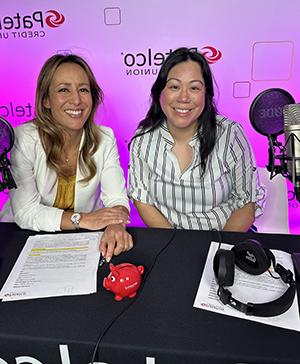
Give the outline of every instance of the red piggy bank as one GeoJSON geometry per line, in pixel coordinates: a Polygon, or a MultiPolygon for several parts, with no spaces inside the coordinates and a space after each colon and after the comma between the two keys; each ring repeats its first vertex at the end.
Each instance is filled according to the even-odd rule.
{"type": "Polygon", "coordinates": [[[141,276],[144,272],[144,267],[140,265],[141,266],[136,266],[132,264],[128,263],[123,263],[115,266],[112,264],[109,265],[111,273],[106,277],[104,278],[103,283],[104,288],[111,291],[115,294],[115,300],[119,301],[126,297],[132,298],[136,296],[136,292],[140,286],[141,282],[141,276]]]}

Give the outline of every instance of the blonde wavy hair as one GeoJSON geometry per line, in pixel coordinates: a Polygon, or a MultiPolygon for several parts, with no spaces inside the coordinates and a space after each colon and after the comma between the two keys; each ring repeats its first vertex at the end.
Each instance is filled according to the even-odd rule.
{"type": "Polygon", "coordinates": [[[80,181],[86,183],[95,176],[97,169],[96,165],[92,157],[97,150],[100,142],[100,137],[98,129],[94,121],[95,114],[98,107],[103,102],[103,92],[99,86],[91,69],[84,59],[79,56],[73,54],[69,55],[57,54],[48,59],[43,66],[40,72],[37,83],[35,102],[35,109],[36,117],[34,122],[37,126],[42,145],[46,154],[47,162],[48,167],[52,169],[60,176],[64,178],[68,178],[64,165],[60,162],[64,144],[64,139],[63,128],[54,119],[52,115],[51,110],[45,107],[45,102],[49,95],[49,88],[55,72],[60,65],[64,63],[74,63],[82,67],[88,77],[90,85],[92,101],[92,110],[84,126],[85,134],[85,138],[84,143],[80,151],[79,160],[79,168],[85,177],[80,181]]]}

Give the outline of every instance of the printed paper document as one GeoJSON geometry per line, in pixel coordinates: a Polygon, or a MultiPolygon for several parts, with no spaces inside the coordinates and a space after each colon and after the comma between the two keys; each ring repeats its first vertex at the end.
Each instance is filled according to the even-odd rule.
{"type": "Polygon", "coordinates": [[[99,248],[99,243],[102,232],[87,233],[53,234],[30,236],[27,241],[0,293],[0,298],[4,301],[8,301],[39,298],[44,297],[88,294],[96,292],[97,283],[96,278],[100,255],[99,248]]]}
{"type": "MultiPolygon", "coordinates": [[[[236,317],[293,330],[300,331],[300,323],[297,293],[290,309],[281,315],[270,317],[263,317],[249,316],[227,305],[223,305],[217,295],[218,286],[215,280],[213,269],[213,259],[216,252],[219,247],[219,243],[212,241],[194,303],[194,307],[236,317]]],[[[230,287],[225,287],[231,291],[233,297],[243,302],[262,303],[268,302],[274,300],[282,295],[289,286],[280,279],[273,279],[268,272],[266,272],[258,276],[251,275],[243,271],[236,266],[235,267],[234,285],[230,287]]],[[[287,269],[291,270],[294,275],[294,270],[290,254],[279,250],[272,250],[277,262],[281,264],[287,269]]],[[[233,245],[227,244],[221,244],[221,249],[231,249],[233,245]]]]}

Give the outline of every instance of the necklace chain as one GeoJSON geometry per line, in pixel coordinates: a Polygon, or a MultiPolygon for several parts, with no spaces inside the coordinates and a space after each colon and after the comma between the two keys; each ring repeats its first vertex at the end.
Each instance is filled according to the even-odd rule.
{"type": "Polygon", "coordinates": [[[66,164],[69,164],[70,161],[70,157],[79,152],[79,151],[80,150],[77,149],[73,150],[72,154],[71,152],[69,156],[64,152],[65,157],[64,159],[66,164]]]}

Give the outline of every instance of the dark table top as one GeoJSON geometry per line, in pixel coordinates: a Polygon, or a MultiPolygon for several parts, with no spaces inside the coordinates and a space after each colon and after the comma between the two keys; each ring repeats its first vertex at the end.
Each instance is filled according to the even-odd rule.
{"type": "MultiPolygon", "coordinates": [[[[104,336],[100,344],[97,360],[110,364],[121,363],[146,363],[146,358],[155,358],[157,364],[175,363],[252,363],[263,364],[280,363],[289,364],[300,363],[300,333],[288,330],[194,308],[193,305],[211,240],[218,241],[218,232],[136,228],[128,228],[135,241],[135,247],[130,251],[113,258],[112,263],[128,262],[146,267],[142,288],[135,299],[127,298],[120,302],[115,301],[113,295],[102,287],[103,278],[110,272],[107,264],[98,269],[98,293],[89,295],[48,298],[0,303],[0,358],[8,363],[15,363],[14,358],[21,355],[30,355],[45,364],[63,363],[60,345],[67,345],[71,364],[84,364],[90,362],[97,339],[107,325],[112,324],[104,336]]],[[[0,223],[0,255],[1,259],[0,284],[3,285],[29,235],[36,233],[20,229],[14,224],[0,223]]],[[[250,238],[255,238],[268,248],[284,250],[288,252],[300,251],[300,237],[295,235],[280,235],[249,233],[222,233],[223,242],[234,243],[250,238]]]]}

